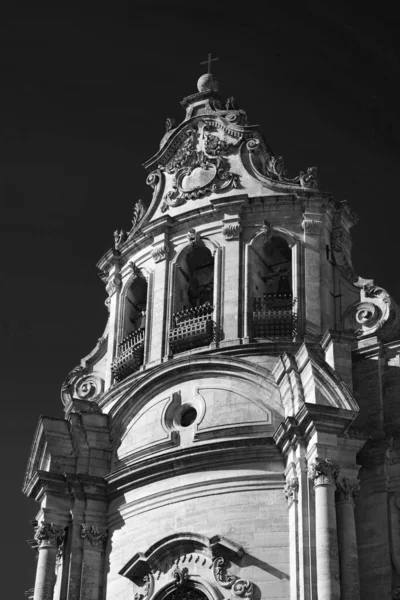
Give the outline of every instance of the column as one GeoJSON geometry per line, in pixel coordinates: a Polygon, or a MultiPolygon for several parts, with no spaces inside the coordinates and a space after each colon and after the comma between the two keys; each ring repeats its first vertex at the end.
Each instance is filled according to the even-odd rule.
{"type": "Polygon", "coordinates": [[[63,540],[65,533],[64,529],[56,526],[52,523],[42,523],[35,529],[35,539],[38,545],[38,559],[33,600],[52,600],[53,596],[56,574],[55,570],[56,566],[57,553],[62,549],[63,540]]]}
{"type": "Polygon", "coordinates": [[[308,212],[303,214],[303,218],[302,227],[304,231],[304,286],[305,312],[304,316],[305,320],[305,329],[303,333],[308,337],[306,338],[312,340],[321,336],[321,303],[320,274],[321,270],[320,263],[320,231],[322,223],[321,218],[323,216],[317,213],[308,212]]]}
{"type": "Polygon", "coordinates": [[[241,309],[241,283],[240,279],[241,275],[240,262],[240,236],[241,228],[239,214],[230,214],[226,213],[223,222],[222,232],[226,241],[225,252],[225,260],[223,272],[223,294],[224,298],[223,319],[223,339],[228,341],[238,339],[241,327],[240,317],[241,309]]]}
{"type": "Polygon", "coordinates": [[[341,600],[360,600],[359,566],[358,565],[358,551],[354,510],[354,494],[358,491],[359,487],[357,482],[352,482],[347,478],[342,478],[337,483],[337,497],[336,508],[338,535],[340,570],[341,600]]]}
{"type": "Polygon", "coordinates": [[[81,530],[81,536],[84,542],[81,587],[80,600],[97,600],[100,596],[100,591],[102,582],[103,570],[103,553],[108,535],[105,529],[100,529],[94,525],[89,527],[82,525],[81,530]]]}
{"type": "Polygon", "coordinates": [[[153,285],[152,308],[151,306],[152,316],[151,331],[147,332],[150,344],[149,351],[149,362],[161,362],[165,354],[166,336],[169,332],[166,332],[167,296],[168,283],[169,263],[168,259],[169,253],[168,235],[164,233],[155,237],[153,246],[152,255],[155,265],[153,276],[153,285]]]}
{"type": "Polygon", "coordinates": [[[315,519],[316,541],[317,583],[318,598],[322,600],[340,600],[341,596],[340,585],[338,548],[335,503],[335,493],[336,479],[340,468],[328,459],[322,460],[317,458],[313,464],[308,467],[308,477],[314,482],[315,498],[315,519]]]}
{"type": "MultiPolygon", "coordinates": [[[[298,497],[299,481],[297,476],[287,476],[284,493],[288,503],[289,539],[290,559],[290,600],[298,600],[299,582],[299,550],[298,527],[298,497]]],[[[293,465],[288,474],[293,475],[293,465]]]]}

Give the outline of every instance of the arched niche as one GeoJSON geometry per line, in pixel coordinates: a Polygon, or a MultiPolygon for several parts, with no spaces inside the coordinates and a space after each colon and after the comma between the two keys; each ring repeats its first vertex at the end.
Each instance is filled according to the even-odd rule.
{"type": "Polygon", "coordinates": [[[141,274],[132,278],[129,285],[126,287],[123,299],[122,317],[121,321],[120,340],[121,341],[133,332],[145,327],[145,322],[147,302],[148,285],[145,277],[141,274]]]}
{"type": "Polygon", "coordinates": [[[133,272],[132,276],[123,290],[121,297],[118,337],[116,352],[111,368],[114,379],[119,382],[139,369],[143,363],[144,355],[145,330],[146,322],[146,313],[148,302],[148,286],[147,279],[138,268],[132,265],[133,272]]]}
{"type": "Polygon", "coordinates": [[[270,235],[262,233],[254,237],[247,247],[246,269],[247,273],[247,300],[246,304],[247,320],[247,332],[251,338],[272,339],[293,339],[296,334],[297,313],[296,308],[297,295],[294,273],[296,269],[293,263],[293,240],[280,232],[274,232],[270,235]]]}
{"type": "Polygon", "coordinates": [[[214,277],[214,258],[212,252],[203,242],[199,241],[186,247],[185,251],[181,252],[176,263],[176,274],[174,304],[174,313],[189,309],[195,309],[207,304],[213,305],[214,277]]]}
{"type": "Polygon", "coordinates": [[[170,323],[169,342],[170,352],[175,353],[210,344],[214,338],[215,286],[215,269],[214,252],[205,241],[198,236],[194,230],[190,230],[188,236],[190,243],[179,252],[172,266],[171,315],[170,323]]]}

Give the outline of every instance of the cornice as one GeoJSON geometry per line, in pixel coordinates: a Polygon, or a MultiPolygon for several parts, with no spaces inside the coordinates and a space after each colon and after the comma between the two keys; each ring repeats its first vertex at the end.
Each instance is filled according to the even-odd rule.
{"type": "Polygon", "coordinates": [[[258,437],[248,437],[204,443],[199,443],[191,447],[173,449],[158,456],[153,454],[149,457],[140,459],[128,464],[122,468],[109,474],[105,478],[108,484],[108,498],[114,498],[131,490],[158,481],[192,472],[203,471],[205,463],[213,467],[223,469],[236,467],[241,463],[251,463],[268,460],[281,460],[281,456],[272,438],[258,437]]]}
{"type": "Polygon", "coordinates": [[[358,414],[358,411],[317,404],[304,403],[294,417],[287,417],[278,427],[273,435],[274,441],[285,456],[291,448],[295,449],[302,440],[306,445],[315,432],[342,435],[346,432],[358,414]]]}

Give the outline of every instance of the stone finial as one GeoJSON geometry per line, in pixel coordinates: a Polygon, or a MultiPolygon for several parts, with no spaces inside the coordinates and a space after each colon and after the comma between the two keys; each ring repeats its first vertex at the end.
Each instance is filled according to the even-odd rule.
{"type": "Polygon", "coordinates": [[[198,79],[197,86],[199,92],[205,92],[209,91],[218,92],[219,86],[218,82],[212,73],[208,73],[203,75],[198,79]]]}
{"type": "Polygon", "coordinates": [[[316,485],[327,484],[334,485],[336,484],[336,480],[340,470],[340,467],[332,462],[330,459],[321,460],[320,458],[316,458],[315,462],[308,466],[308,478],[316,485]]]}

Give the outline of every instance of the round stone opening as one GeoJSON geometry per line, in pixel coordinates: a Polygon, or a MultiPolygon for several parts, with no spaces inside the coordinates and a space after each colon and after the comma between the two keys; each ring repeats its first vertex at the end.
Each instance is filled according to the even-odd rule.
{"type": "Polygon", "coordinates": [[[197,410],[193,407],[189,407],[183,412],[181,416],[180,421],[181,426],[186,427],[190,426],[196,419],[197,415],[197,410]]]}

